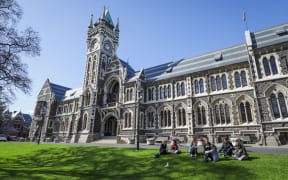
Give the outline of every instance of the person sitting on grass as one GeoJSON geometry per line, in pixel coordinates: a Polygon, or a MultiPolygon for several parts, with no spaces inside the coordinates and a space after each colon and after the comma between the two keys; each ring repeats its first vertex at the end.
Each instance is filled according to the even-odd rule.
{"type": "Polygon", "coordinates": [[[166,141],[163,140],[161,143],[160,148],[160,155],[166,155],[167,153],[167,146],[166,141]]]}
{"type": "Polygon", "coordinates": [[[242,142],[238,142],[236,146],[235,151],[233,157],[234,160],[247,160],[248,158],[248,154],[245,148],[241,143],[242,142]]]}
{"type": "Polygon", "coordinates": [[[218,154],[217,147],[213,144],[211,145],[209,141],[206,146],[204,147],[206,147],[204,153],[204,162],[208,162],[209,159],[211,159],[211,161],[216,162],[219,160],[219,156],[218,154]]]}
{"type": "Polygon", "coordinates": [[[228,138],[225,138],[221,148],[220,148],[219,152],[222,152],[223,150],[224,156],[224,157],[231,156],[232,156],[232,155],[234,148],[232,144],[229,140],[228,138]]]}
{"type": "Polygon", "coordinates": [[[195,141],[193,140],[190,145],[189,148],[189,150],[190,156],[196,158],[198,153],[197,152],[197,146],[195,141]]]}
{"type": "Polygon", "coordinates": [[[176,140],[173,140],[172,142],[171,149],[171,153],[178,154],[180,153],[180,151],[177,144],[176,140]]]}

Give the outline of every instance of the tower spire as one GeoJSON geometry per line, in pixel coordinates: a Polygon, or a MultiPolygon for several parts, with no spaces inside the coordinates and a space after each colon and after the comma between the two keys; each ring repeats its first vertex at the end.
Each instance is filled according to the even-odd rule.
{"type": "Polygon", "coordinates": [[[105,15],[106,7],[104,6],[103,12],[101,18],[101,19],[105,19],[105,15]]]}
{"type": "Polygon", "coordinates": [[[119,16],[117,19],[116,28],[115,26],[115,31],[118,31],[119,33],[119,16]]]}
{"type": "Polygon", "coordinates": [[[91,14],[90,23],[88,27],[88,28],[92,28],[93,26],[93,14],[91,14]]]}

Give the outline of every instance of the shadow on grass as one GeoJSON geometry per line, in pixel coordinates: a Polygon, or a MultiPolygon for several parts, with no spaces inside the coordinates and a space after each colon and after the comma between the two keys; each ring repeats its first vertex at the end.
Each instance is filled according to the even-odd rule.
{"type": "Polygon", "coordinates": [[[235,178],[240,179],[248,177],[252,178],[254,175],[244,167],[238,166],[233,163],[226,162],[208,163],[203,163],[201,158],[193,160],[185,155],[169,155],[158,158],[152,158],[153,151],[149,150],[142,150],[138,152],[131,149],[104,147],[72,147],[68,148],[54,148],[38,150],[34,154],[16,157],[7,159],[0,164],[0,177],[7,179],[30,179],[34,180],[49,179],[161,179],[165,180],[174,179],[191,179],[191,177],[198,179],[226,179],[235,178]],[[163,166],[169,161],[169,168],[163,166]]]}

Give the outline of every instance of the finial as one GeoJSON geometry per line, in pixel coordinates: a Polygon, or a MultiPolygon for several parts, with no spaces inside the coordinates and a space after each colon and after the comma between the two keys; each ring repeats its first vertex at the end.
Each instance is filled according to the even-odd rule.
{"type": "Polygon", "coordinates": [[[106,7],[104,5],[103,13],[101,19],[105,19],[105,15],[106,7]]]}
{"type": "Polygon", "coordinates": [[[115,29],[115,31],[119,31],[119,16],[117,19],[117,23],[115,29]]]}
{"type": "Polygon", "coordinates": [[[87,27],[92,28],[93,26],[93,14],[91,14],[90,23],[91,24],[87,27]]]}

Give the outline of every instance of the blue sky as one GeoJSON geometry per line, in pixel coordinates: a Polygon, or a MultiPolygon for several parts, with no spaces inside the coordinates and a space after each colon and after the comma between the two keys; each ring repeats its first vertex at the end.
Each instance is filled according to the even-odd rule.
{"type": "Polygon", "coordinates": [[[276,25],[287,22],[287,14],[288,1],[284,0],[267,1],[253,0],[241,0],[236,1],[226,0],[147,0],[87,0],[83,1],[59,0],[17,0],[24,11],[23,17],[19,25],[19,30],[31,25],[41,38],[41,56],[34,58],[23,56],[23,61],[29,65],[28,73],[33,82],[31,95],[24,95],[21,91],[17,93],[16,100],[8,109],[13,110],[20,110],[24,112],[33,112],[37,96],[45,80],[49,78],[51,82],[72,88],[81,87],[84,79],[84,69],[86,58],[86,47],[87,29],[92,13],[95,21],[101,15],[104,6],[108,7],[115,25],[118,16],[120,21],[120,40],[117,55],[128,63],[136,70],[153,66],[168,62],[177,60],[242,43],[245,41],[244,32],[246,28],[242,18],[243,8],[246,12],[249,31],[256,31],[276,25]]]}

